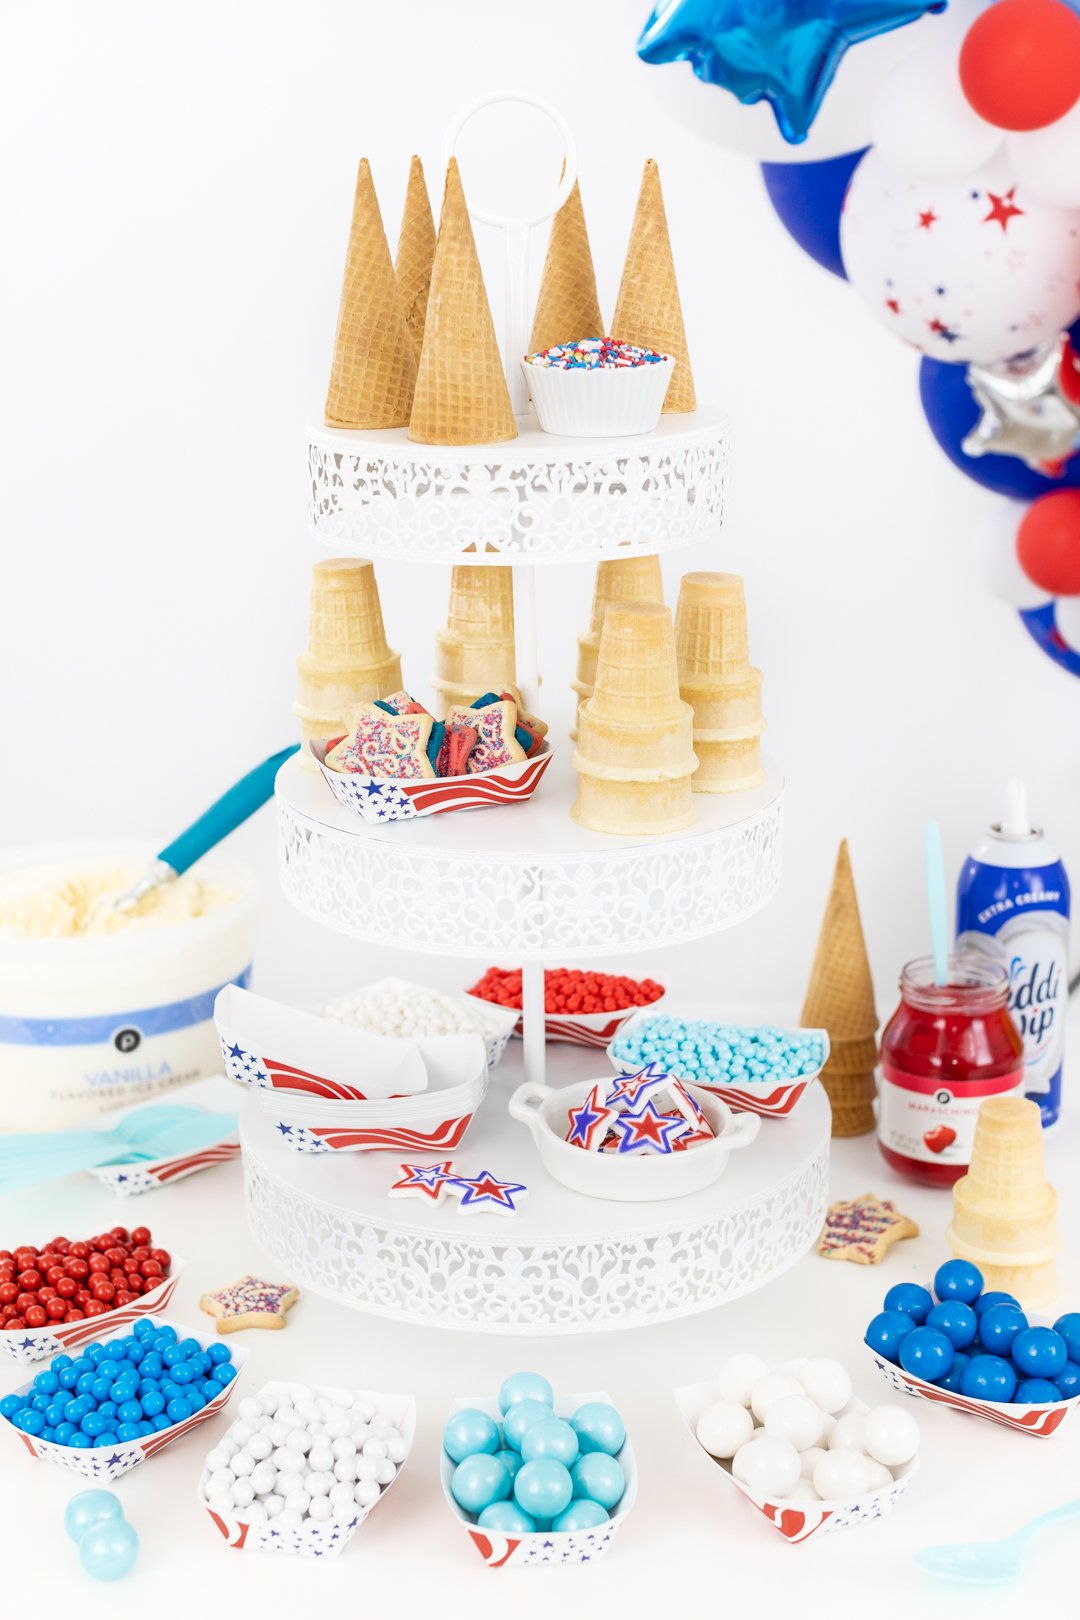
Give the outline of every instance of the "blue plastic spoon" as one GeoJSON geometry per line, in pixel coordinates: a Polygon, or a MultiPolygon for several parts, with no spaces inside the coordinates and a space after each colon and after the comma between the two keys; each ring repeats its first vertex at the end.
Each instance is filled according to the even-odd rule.
{"type": "Polygon", "coordinates": [[[915,1561],[919,1567],[931,1574],[978,1583],[1002,1583],[1019,1578],[1023,1572],[1024,1554],[1028,1543],[1036,1533],[1052,1523],[1080,1514],[1080,1498],[1043,1513],[1009,1536],[996,1541],[965,1544],[946,1544],[927,1547],[916,1553],[915,1561]]]}

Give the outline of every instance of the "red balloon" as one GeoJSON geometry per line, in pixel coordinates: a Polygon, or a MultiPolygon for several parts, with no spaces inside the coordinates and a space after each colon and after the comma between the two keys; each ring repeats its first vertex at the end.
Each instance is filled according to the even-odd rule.
{"type": "Polygon", "coordinates": [[[996,127],[1016,131],[1039,129],[1057,121],[1080,100],[1080,17],[1062,0],[998,0],[977,18],[964,39],[959,60],[960,84],[970,105],[979,116],[996,127]]]}
{"type": "Polygon", "coordinates": [[[1029,579],[1055,597],[1080,595],[1080,489],[1065,489],[1041,496],[1031,505],[1020,524],[1016,540],[1017,555],[1022,569],[1029,579]]]}

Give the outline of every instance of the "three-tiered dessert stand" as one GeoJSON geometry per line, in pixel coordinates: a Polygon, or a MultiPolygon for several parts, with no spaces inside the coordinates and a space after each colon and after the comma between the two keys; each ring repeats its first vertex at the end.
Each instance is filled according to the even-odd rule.
{"type": "MultiPolygon", "coordinates": [[[[830,1116],[821,1089],[813,1086],[793,1117],[767,1126],[711,1190],[673,1201],[632,1206],[587,1199],[546,1180],[526,1132],[509,1120],[500,1096],[489,1096],[460,1151],[463,1162],[527,1183],[531,1194],[514,1218],[390,1202],[383,1154],[295,1156],[275,1141],[272,1125],[251,1098],[242,1119],[248,1214],[254,1235],[294,1281],[357,1308],[428,1324],[501,1332],[568,1332],[635,1324],[699,1311],[761,1285],[798,1259],[816,1238],[824,1218],[830,1116]]],[[[770,764],[764,785],[746,793],[695,796],[698,821],[683,834],[641,841],[592,833],[569,819],[576,783],[565,742],[554,738],[556,756],[535,798],[522,805],[379,825],[362,824],[333,798],[321,778],[290,760],[277,779],[281,885],[294,906],[320,923],[373,944],[522,966],[524,1068],[528,1080],[545,1079],[544,964],[589,959],[602,966],[619,953],[681,945],[736,925],[770,901],[780,874],[783,778],[770,764]]],[[[727,418],[714,410],[664,417],[653,434],[592,442],[545,435],[528,413],[517,357],[526,342],[525,247],[531,222],[475,215],[505,230],[509,271],[504,353],[520,431],[512,444],[445,448],[412,444],[405,431],[308,430],[309,508],[314,534],[337,552],[411,563],[513,567],[519,681],[529,707],[538,707],[534,568],[672,551],[714,535],[721,521],[727,458],[727,418]]],[[[576,167],[571,133],[547,104],[536,103],[560,125],[566,149],[565,171],[549,218],[572,188],[576,167]]],[[[448,136],[449,151],[467,118],[495,96],[465,109],[448,136]]]]}

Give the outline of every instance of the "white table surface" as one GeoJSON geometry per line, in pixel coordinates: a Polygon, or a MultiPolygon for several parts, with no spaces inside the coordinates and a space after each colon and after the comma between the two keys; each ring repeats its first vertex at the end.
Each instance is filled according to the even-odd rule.
{"type": "MultiPolygon", "coordinates": [[[[921,1237],[898,1245],[877,1268],[829,1262],[811,1253],[788,1274],[757,1294],[684,1321],[628,1331],[544,1340],[454,1333],[388,1323],[304,1295],[281,1333],[247,1332],[237,1338],[253,1351],[240,1392],[275,1377],[415,1393],[419,1403],[417,1442],[402,1476],[338,1561],[327,1563],[230,1551],[194,1499],[204,1452],[235,1416],[235,1406],[117,1482],[115,1487],[142,1541],[139,1563],[112,1595],[126,1605],[139,1599],[156,1615],[191,1615],[196,1607],[257,1616],[316,1601],[370,1614],[548,1617],[556,1604],[572,1615],[639,1617],[691,1612],[863,1620],[912,1615],[991,1616],[1058,1596],[1077,1566],[1080,1519],[1049,1530],[1034,1547],[1022,1591],[968,1589],[924,1577],[911,1563],[914,1549],[929,1543],[1000,1536],[1040,1512],[1080,1494],[1080,1418],[1044,1442],[922,1403],[911,1403],[923,1431],[922,1469],[891,1518],[793,1548],[723,1480],[680,1422],[669,1392],[678,1385],[706,1378],[729,1352],[751,1348],[774,1362],[809,1354],[837,1355],[852,1369],[856,1392],[872,1404],[892,1396],[861,1348],[862,1331],[890,1284],[907,1278],[928,1282],[943,1257],[950,1196],[903,1184],[884,1167],[872,1136],[834,1144],[831,1196],[888,1195],[921,1224],[921,1237]],[[439,1438],[448,1403],[455,1394],[494,1391],[508,1371],[542,1369],[560,1391],[608,1388],[632,1432],[641,1474],[638,1505],[604,1561],[587,1569],[487,1570],[444,1504],[438,1479],[439,1438]]],[[[197,1297],[249,1270],[271,1275],[244,1227],[241,1166],[232,1163],[130,1201],[113,1200],[90,1176],[0,1198],[0,1241],[89,1233],[114,1224],[150,1224],[158,1240],[188,1258],[171,1310],[172,1319],[205,1327],[197,1297]]],[[[62,1530],[63,1506],[80,1485],[74,1476],[30,1457],[5,1433],[0,1463],[0,1545],[5,1548],[4,1610],[59,1614],[78,1601],[100,1599],[62,1530]]],[[[1080,1307],[1078,1107],[1047,1138],[1048,1168],[1062,1198],[1061,1310],[1080,1307]]],[[[576,1052],[559,1073],[573,1079],[597,1060],[576,1052]]],[[[4,1363],[0,1389],[12,1389],[28,1375],[4,1363]]],[[[520,1045],[513,1041],[499,1078],[520,1062],[520,1045]]]]}

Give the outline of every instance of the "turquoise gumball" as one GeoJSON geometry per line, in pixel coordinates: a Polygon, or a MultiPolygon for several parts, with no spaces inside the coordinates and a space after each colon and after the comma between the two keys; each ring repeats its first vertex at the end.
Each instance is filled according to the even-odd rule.
{"type": "Polygon", "coordinates": [[[622,1498],[626,1487],[625,1475],[619,1463],[612,1457],[600,1452],[594,1452],[581,1457],[573,1467],[571,1474],[575,1498],[584,1499],[597,1503],[606,1510],[612,1510],[622,1498]]]}
{"type": "Polygon", "coordinates": [[[523,1458],[518,1452],[511,1449],[502,1449],[494,1454],[505,1466],[512,1481],[522,1465],[523,1458]]]}
{"type": "Polygon", "coordinates": [[[554,1518],[563,1512],[573,1497],[573,1485],[570,1473],[564,1465],[550,1458],[539,1458],[529,1462],[525,1462],[513,1482],[513,1493],[516,1504],[532,1517],[554,1518]]]}
{"type": "Polygon", "coordinates": [[[559,1418],[551,1417],[529,1427],[523,1435],[521,1445],[521,1456],[524,1462],[548,1456],[570,1468],[579,1456],[579,1446],[577,1436],[569,1423],[559,1418]]]}
{"type": "Polygon", "coordinates": [[[479,1527],[512,1534],[521,1534],[535,1531],[537,1527],[535,1521],[512,1501],[500,1501],[491,1504],[480,1512],[477,1521],[479,1527]]]}
{"type": "Polygon", "coordinates": [[[497,1425],[489,1415],[477,1409],[465,1409],[451,1415],[444,1428],[443,1445],[446,1452],[455,1463],[460,1463],[467,1457],[480,1453],[493,1454],[500,1448],[500,1439],[497,1425]]]}
{"type": "Polygon", "coordinates": [[[65,1529],[72,1540],[78,1543],[92,1526],[103,1521],[118,1520],[123,1518],[122,1504],[114,1493],[99,1489],[91,1489],[80,1492],[70,1499],[65,1510],[64,1521],[65,1529]]]}
{"type": "Polygon", "coordinates": [[[601,1452],[613,1456],[621,1450],[626,1438],[625,1426],[617,1410],[608,1403],[595,1401],[583,1404],[571,1417],[570,1424],[576,1434],[580,1453],[601,1452]]]}
{"type": "Polygon", "coordinates": [[[493,1503],[505,1500],[510,1496],[512,1485],[509,1473],[495,1456],[485,1453],[476,1453],[466,1458],[455,1468],[451,1481],[451,1492],[456,1502],[465,1512],[478,1514],[493,1503]]]}
{"type": "Polygon", "coordinates": [[[79,1557],[85,1571],[95,1579],[109,1581],[121,1578],[129,1572],[138,1557],[139,1543],[137,1533],[129,1523],[121,1517],[98,1521],[86,1530],[79,1543],[79,1557]]]}
{"type": "Polygon", "coordinates": [[[525,1401],[537,1401],[551,1408],[554,1401],[554,1393],[551,1383],[540,1374],[526,1371],[512,1374],[505,1379],[499,1390],[498,1401],[500,1411],[504,1416],[511,1407],[525,1401]]]}
{"type": "Polygon", "coordinates": [[[572,1502],[553,1522],[551,1528],[555,1531],[582,1531],[595,1528],[609,1520],[609,1514],[600,1504],[590,1499],[572,1500],[572,1502]]]}
{"type": "Polygon", "coordinates": [[[535,1423],[548,1420],[553,1416],[551,1407],[536,1400],[528,1399],[517,1403],[509,1408],[505,1415],[503,1424],[504,1444],[508,1447],[520,1451],[524,1434],[535,1423]]]}

